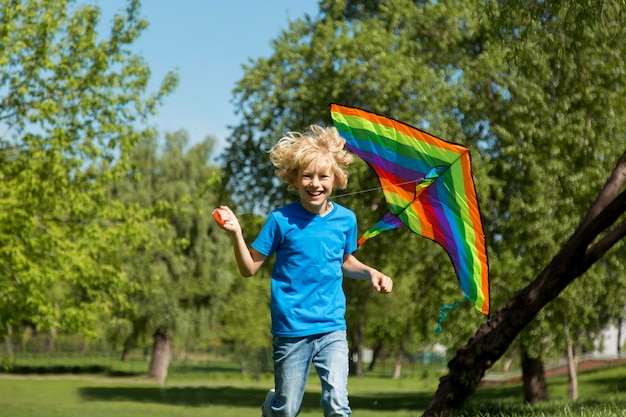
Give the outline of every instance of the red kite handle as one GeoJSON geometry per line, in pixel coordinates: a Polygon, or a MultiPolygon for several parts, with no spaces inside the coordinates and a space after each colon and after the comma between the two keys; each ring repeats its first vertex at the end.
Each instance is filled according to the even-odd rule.
{"type": "Polygon", "coordinates": [[[224,225],[225,223],[225,222],[220,215],[218,209],[214,209],[212,213],[212,214],[215,219],[220,225],[224,225]]]}

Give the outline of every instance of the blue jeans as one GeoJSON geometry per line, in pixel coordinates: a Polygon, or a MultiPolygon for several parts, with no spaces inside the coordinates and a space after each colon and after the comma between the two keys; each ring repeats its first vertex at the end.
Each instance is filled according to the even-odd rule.
{"type": "Polygon", "coordinates": [[[345,329],[329,333],[295,338],[273,337],[274,359],[275,394],[268,397],[262,407],[263,417],[295,417],[300,411],[311,364],[315,366],[322,385],[322,392],[321,403],[325,417],[348,417],[352,413],[349,405],[347,387],[349,367],[348,355],[349,356],[345,329]]]}

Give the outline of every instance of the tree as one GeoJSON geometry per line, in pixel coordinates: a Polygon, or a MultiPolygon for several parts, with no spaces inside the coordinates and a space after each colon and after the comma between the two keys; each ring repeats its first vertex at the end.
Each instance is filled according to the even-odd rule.
{"type": "MultiPolygon", "coordinates": [[[[226,162],[224,169],[228,188],[234,190],[234,198],[241,213],[256,210],[264,212],[291,199],[285,187],[278,187],[265,151],[288,130],[299,130],[311,123],[330,123],[327,104],[335,102],[359,106],[425,127],[437,125],[437,133],[443,137],[459,138],[459,131],[452,118],[443,112],[441,103],[454,99],[456,87],[449,84],[446,77],[453,78],[446,68],[434,62],[440,52],[431,45],[422,46],[415,43],[414,39],[441,37],[429,31],[433,17],[408,1],[393,1],[391,7],[380,9],[350,4],[344,8],[341,2],[326,1],[321,4],[322,15],[316,20],[307,19],[291,22],[289,30],[282,33],[274,44],[275,50],[271,58],[258,60],[249,65],[235,92],[241,123],[233,129],[224,158],[226,162]],[[432,98],[441,96],[441,101],[432,98]]],[[[419,263],[424,261],[425,248],[435,244],[417,239],[394,253],[386,250],[398,236],[409,236],[408,232],[399,230],[378,237],[360,248],[358,256],[380,269],[393,265],[405,265],[407,269],[402,273],[414,280],[417,288],[428,288],[427,277],[419,263]]],[[[381,191],[374,192],[378,184],[368,167],[361,161],[356,161],[352,166],[349,188],[336,196],[337,201],[357,212],[360,227],[363,231],[383,216],[386,209],[381,191]]],[[[367,310],[371,299],[364,285],[347,280],[345,288],[349,304],[347,317],[351,349],[358,353],[365,343],[369,317],[353,313],[358,308],[367,310]]],[[[434,329],[439,317],[438,306],[433,308],[433,304],[419,303],[417,314],[434,329]]],[[[448,286],[441,296],[451,300],[459,299],[458,287],[448,286]]],[[[436,283],[455,282],[451,267],[440,270],[443,277],[436,283]]],[[[463,14],[466,5],[453,9],[463,14]]],[[[483,318],[475,315],[475,325],[483,318]]],[[[446,257],[441,249],[437,256],[446,257]]],[[[472,319],[463,324],[471,327],[472,319]]]]}
{"type": "MultiPolygon", "coordinates": [[[[492,4],[481,12],[488,13],[495,25],[484,29],[473,36],[478,41],[476,60],[458,63],[463,70],[462,83],[475,86],[460,107],[466,132],[477,137],[490,157],[490,175],[494,180],[489,192],[486,214],[491,251],[493,292],[501,303],[531,281],[538,266],[547,264],[578,221],[583,206],[590,204],[609,171],[616,143],[623,143],[624,119],[614,117],[623,107],[623,45],[615,40],[623,36],[619,22],[619,6],[608,1],[599,8],[590,3],[530,2],[520,7],[520,2],[492,4]],[[506,271],[517,271],[512,277],[506,271]]],[[[599,289],[607,286],[607,276],[601,269],[595,268],[589,271],[555,302],[538,312],[536,317],[520,334],[522,359],[540,361],[550,355],[562,356],[575,340],[575,334],[596,335],[616,314],[599,289]],[[585,294],[585,303],[570,295],[585,294]]],[[[537,393],[525,399],[531,403],[548,396],[539,387],[525,387],[526,392],[537,393]]],[[[525,376],[524,381],[541,381],[542,376],[525,376]]],[[[543,370],[542,365],[524,369],[543,370]]]]}
{"type": "MultiPolygon", "coordinates": [[[[236,91],[242,123],[235,127],[226,156],[228,181],[268,197],[267,203],[285,198],[281,191],[272,190],[271,168],[256,166],[273,139],[286,127],[326,119],[327,103],[334,102],[357,106],[409,122],[450,141],[466,144],[472,149],[477,187],[489,245],[493,306],[503,305],[532,281],[538,268],[549,263],[580,220],[582,209],[590,204],[610,171],[616,144],[623,145],[626,120],[619,116],[624,110],[624,36],[619,5],[603,1],[603,7],[592,7],[591,2],[515,2],[453,1],[421,2],[392,0],[360,2],[321,2],[319,16],[294,22],[274,43],[275,53],[268,59],[259,59],[249,66],[236,91]]],[[[522,357],[540,362],[553,352],[564,352],[572,328],[592,335],[612,313],[587,321],[593,314],[588,309],[570,317],[577,300],[560,297],[559,302],[537,310],[519,335],[522,357]],[[570,315],[569,328],[555,325],[557,332],[540,319],[570,315]]],[[[381,199],[359,195],[360,202],[351,203],[360,220],[379,217],[383,207],[381,199]]],[[[571,288],[599,298],[602,294],[588,289],[605,281],[595,268],[571,288]]],[[[361,190],[368,189],[364,171],[356,167],[351,182],[361,190]]],[[[401,265],[412,253],[386,253],[386,263],[401,265]]],[[[364,248],[363,256],[377,256],[364,248]]],[[[619,264],[609,252],[606,259],[619,264]]]]}
{"type": "Polygon", "coordinates": [[[109,35],[105,38],[98,33],[99,8],[89,4],[71,8],[74,2],[66,0],[8,0],[0,4],[0,186],[0,330],[6,334],[8,327],[18,331],[22,323],[29,323],[42,331],[50,329],[93,332],[105,316],[125,302],[126,284],[117,247],[141,231],[132,226],[141,222],[146,214],[106,201],[106,188],[128,167],[128,152],[141,135],[140,124],[153,114],[162,98],[175,87],[178,78],[172,73],[167,75],[158,91],[150,96],[146,92],[150,71],[141,57],[131,54],[129,47],[147,26],[147,22],[139,18],[139,0],[129,1],[126,11],[115,16],[109,35]]]}
{"type": "Polygon", "coordinates": [[[155,217],[145,224],[152,238],[145,241],[126,261],[124,265],[134,289],[129,295],[132,307],[125,316],[134,325],[127,341],[127,348],[133,347],[142,335],[152,337],[151,360],[148,375],[163,383],[166,377],[174,341],[182,342],[185,337],[198,336],[209,329],[202,328],[200,318],[205,315],[216,320],[221,309],[226,307],[226,296],[230,291],[234,275],[234,265],[231,258],[223,255],[222,251],[229,237],[220,232],[211,215],[212,208],[218,206],[219,168],[208,163],[215,139],[209,138],[188,148],[189,137],[185,130],[165,135],[165,142],[161,148],[154,136],[147,136],[135,149],[133,168],[111,191],[111,197],[130,205],[136,204],[151,211],[155,217]]]}
{"type": "Polygon", "coordinates": [[[442,378],[438,390],[423,415],[440,415],[460,407],[484,375],[484,372],[498,360],[518,334],[535,316],[543,307],[553,300],[575,279],[581,276],[609,250],[626,235],[626,221],[620,219],[626,211],[626,151],[621,157],[606,184],[574,233],[561,250],[532,283],[518,293],[499,309],[490,322],[481,326],[467,344],[458,350],[456,355],[449,364],[450,373],[442,378]]]}

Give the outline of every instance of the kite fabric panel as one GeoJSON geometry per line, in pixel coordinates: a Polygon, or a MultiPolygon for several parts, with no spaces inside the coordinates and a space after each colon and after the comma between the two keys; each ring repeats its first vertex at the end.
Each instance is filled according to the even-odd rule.
{"type": "MultiPolygon", "coordinates": [[[[488,316],[490,311],[489,277],[486,244],[471,168],[470,150],[464,146],[445,141],[409,125],[384,116],[359,109],[331,103],[331,118],[341,137],[345,139],[347,148],[366,162],[375,172],[379,179],[389,212],[359,239],[359,245],[382,232],[406,225],[411,231],[440,244],[450,256],[462,291],[480,312],[488,316]]],[[[441,310],[442,320],[446,317],[443,309],[441,310]]]]}

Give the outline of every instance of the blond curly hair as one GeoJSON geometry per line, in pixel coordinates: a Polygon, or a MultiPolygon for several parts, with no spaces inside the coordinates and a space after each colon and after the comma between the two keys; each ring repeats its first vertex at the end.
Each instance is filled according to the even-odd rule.
{"type": "Polygon", "coordinates": [[[320,169],[328,169],[334,174],[334,188],[345,189],[348,182],[349,173],[347,168],[353,161],[353,156],[344,149],[345,141],[339,134],[335,127],[326,128],[318,125],[311,125],[303,132],[289,132],[276,143],[269,151],[270,159],[276,169],[275,173],[280,180],[288,184],[289,191],[297,191],[300,170],[306,168],[312,161],[316,160],[320,169]]]}

